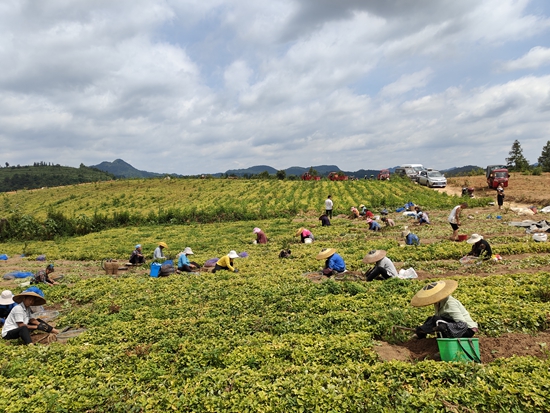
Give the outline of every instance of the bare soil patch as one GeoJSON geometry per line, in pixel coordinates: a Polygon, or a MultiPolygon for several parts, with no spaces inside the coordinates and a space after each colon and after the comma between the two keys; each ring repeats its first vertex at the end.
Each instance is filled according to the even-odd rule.
{"type": "MultiPolygon", "coordinates": [[[[499,337],[478,337],[481,359],[482,363],[489,363],[494,360],[500,358],[508,358],[514,356],[531,356],[543,359],[548,359],[550,340],[550,332],[546,331],[533,335],[529,335],[517,333],[511,333],[505,334],[499,337]]],[[[422,339],[417,339],[413,338],[408,341],[403,343],[395,345],[384,342],[378,342],[374,349],[381,360],[386,361],[397,360],[402,361],[439,360],[438,349],[436,338],[422,339]]]]}

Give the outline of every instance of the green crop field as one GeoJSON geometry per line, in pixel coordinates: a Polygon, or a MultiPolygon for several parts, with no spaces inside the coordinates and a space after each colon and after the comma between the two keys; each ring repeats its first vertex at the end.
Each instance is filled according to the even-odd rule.
{"type": "MultiPolygon", "coordinates": [[[[450,209],[462,200],[402,181],[307,182],[246,180],[171,180],[125,180],[0,195],[0,218],[5,218],[0,253],[11,257],[0,263],[0,271],[16,268],[32,272],[44,265],[34,259],[43,253],[65,276],[60,286],[44,287],[48,305],[60,311],[57,326],[85,327],[87,332],[66,342],[27,347],[13,341],[0,341],[3,356],[0,366],[0,405],[8,412],[418,412],[527,412],[548,411],[550,367],[546,342],[538,340],[542,356],[517,355],[478,364],[430,360],[382,361],[376,349],[388,343],[398,345],[408,337],[392,333],[392,325],[417,326],[433,311],[409,306],[410,298],[430,279],[450,277],[460,282],[454,296],[462,302],[480,325],[480,338],[500,337],[509,333],[531,336],[547,331],[550,320],[550,244],[534,242],[524,231],[507,224],[517,218],[507,213],[498,221],[488,199],[472,199],[472,210],[465,210],[461,233],[483,233],[503,260],[463,268],[457,260],[469,251],[469,244],[447,241],[451,231],[446,219],[450,209]],[[106,275],[98,269],[103,258],[126,260],[138,242],[150,258],[158,241],[166,241],[171,257],[189,245],[195,253],[193,260],[200,262],[227,254],[232,249],[250,256],[235,260],[239,273],[218,272],[150,278],[146,266],[121,273],[117,276],[106,275]],[[312,282],[302,274],[318,270],[322,264],[314,255],[327,246],[336,248],[353,272],[367,269],[361,260],[370,249],[384,249],[399,269],[413,267],[421,275],[418,280],[393,279],[383,282],[312,282]],[[332,194],[336,213],[348,214],[350,206],[364,203],[376,212],[386,206],[398,226],[378,232],[367,231],[365,220],[334,218],[330,227],[321,227],[318,220],[327,194],[332,194]],[[422,205],[429,214],[433,225],[416,227],[412,219],[394,210],[409,201],[422,205]],[[69,235],[61,227],[69,228],[96,215],[112,224],[69,235]],[[406,225],[422,239],[419,247],[403,246],[401,231],[406,225]],[[294,235],[298,227],[310,228],[316,239],[313,244],[301,244],[294,235]],[[265,230],[269,240],[268,245],[253,245],[255,225],[265,230]],[[291,259],[277,258],[281,248],[291,248],[291,259]],[[122,214],[129,219],[115,221],[122,214]]],[[[20,293],[19,281],[3,281],[3,287],[20,293]]]]}

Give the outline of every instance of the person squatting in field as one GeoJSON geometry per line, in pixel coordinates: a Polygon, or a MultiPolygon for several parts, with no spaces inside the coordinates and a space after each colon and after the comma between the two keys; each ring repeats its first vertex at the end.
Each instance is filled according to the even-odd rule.
{"type": "Polygon", "coordinates": [[[435,314],[427,318],[423,325],[417,327],[415,332],[418,339],[425,338],[427,334],[439,333],[445,338],[471,338],[478,330],[478,324],[474,322],[469,313],[465,308],[460,301],[450,295],[459,285],[455,280],[443,280],[434,282],[428,284],[415,294],[411,301],[411,305],[415,307],[421,307],[433,304],[434,306],[435,314]]]}
{"type": "Polygon", "coordinates": [[[314,238],[313,234],[308,230],[303,227],[299,228],[295,235],[296,236],[300,236],[301,238],[301,242],[304,243],[309,243],[313,242],[314,238]]]}
{"type": "Polygon", "coordinates": [[[191,262],[188,257],[190,255],[195,255],[190,247],[186,247],[179,256],[177,266],[179,271],[184,272],[189,272],[189,273],[197,271],[200,269],[200,264],[195,262],[191,262]]]}
{"type": "Polygon", "coordinates": [[[386,255],[386,250],[372,250],[362,259],[363,263],[370,264],[375,263],[374,267],[369,270],[365,273],[366,281],[372,281],[376,279],[383,280],[394,277],[398,277],[398,273],[393,263],[386,255]]]}
{"type": "Polygon", "coordinates": [[[26,345],[32,344],[32,340],[30,336],[30,332],[36,329],[57,335],[59,331],[43,321],[31,317],[32,313],[31,307],[44,305],[46,301],[43,297],[33,292],[26,291],[13,297],[13,301],[19,304],[12,309],[5,321],[2,331],[2,338],[6,340],[11,340],[21,338],[26,345]]]}
{"type": "Polygon", "coordinates": [[[267,244],[267,238],[265,234],[260,228],[256,227],[253,229],[253,233],[256,234],[256,243],[259,244],[267,244]]]}
{"type": "Polygon", "coordinates": [[[317,260],[325,260],[325,264],[322,273],[325,275],[330,276],[339,273],[345,272],[346,268],[345,263],[343,259],[340,255],[336,253],[336,249],[332,248],[322,249],[320,253],[316,257],[317,260]]]}

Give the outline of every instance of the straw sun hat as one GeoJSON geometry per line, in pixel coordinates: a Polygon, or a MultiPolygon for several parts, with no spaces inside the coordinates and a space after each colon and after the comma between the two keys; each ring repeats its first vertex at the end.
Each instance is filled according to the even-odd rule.
{"type": "Polygon", "coordinates": [[[405,227],[402,232],[402,237],[405,237],[410,234],[410,230],[406,227],[405,227]]]}
{"type": "Polygon", "coordinates": [[[164,248],[168,248],[167,244],[164,242],[159,242],[158,245],[164,248]]]}
{"type": "Polygon", "coordinates": [[[26,296],[27,297],[33,297],[34,299],[33,306],[40,306],[46,304],[46,300],[42,297],[36,293],[27,291],[21,293],[16,295],[13,297],[13,301],[19,304],[22,303],[26,296]]]}
{"type": "Polygon", "coordinates": [[[329,249],[322,249],[320,253],[318,255],[317,253],[316,259],[319,260],[325,259],[331,256],[336,253],[336,249],[332,248],[327,248],[329,249]]]}
{"type": "Polygon", "coordinates": [[[231,250],[228,255],[230,259],[231,257],[232,259],[236,258],[239,258],[239,256],[236,252],[235,250],[231,250]]]}
{"type": "Polygon", "coordinates": [[[194,255],[194,254],[191,248],[190,247],[186,247],[183,251],[183,254],[188,255],[194,255]]]}
{"type": "Polygon", "coordinates": [[[428,284],[415,294],[411,301],[411,305],[417,307],[421,307],[436,303],[442,300],[447,297],[453,292],[455,291],[458,285],[457,281],[451,280],[440,280],[442,281],[433,282],[428,284]]]}
{"type": "Polygon", "coordinates": [[[467,241],[467,243],[472,244],[474,244],[478,242],[483,239],[483,236],[482,236],[478,234],[472,234],[470,238],[467,241]]]}
{"type": "Polygon", "coordinates": [[[262,231],[261,230],[261,229],[257,227],[256,226],[253,230],[253,233],[257,233],[256,234],[262,231]]]}
{"type": "Polygon", "coordinates": [[[302,227],[298,229],[295,235],[296,236],[298,236],[302,234],[302,233],[305,229],[306,228],[302,227]]]}
{"type": "Polygon", "coordinates": [[[362,262],[365,263],[373,263],[377,262],[386,256],[386,251],[384,250],[372,250],[363,258],[362,262]]]}

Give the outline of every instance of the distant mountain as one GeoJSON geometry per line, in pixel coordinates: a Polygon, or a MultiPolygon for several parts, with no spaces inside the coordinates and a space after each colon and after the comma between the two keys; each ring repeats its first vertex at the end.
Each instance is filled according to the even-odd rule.
{"type": "Polygon", "coordinates": [[[164,174],[142,171],[135,168],[121,159],[116,159],[115,161],[111,162],[104,161],[97,165],[90,166],[91,168],[95,168],[112,174],[117,177],[124,178],[148,178],[164,176],[164,174]]]}
{"type": "Polygon", "coordinates": [[[228,175],[234,175],[238,176],[249,175],[254,175],[259,174],[265,171],[266,171],[271,175],[272,175],[276,174],[277,170],[274,168],[270,166],[264,165],[257,165],[259,166],[255,166],[244,169],[240,169],[228,170],[225,173],[228,175]]]}
{"type": "Polygon", "coordinates": [[[477,170],[482,169],[480,170],[484,171],[484,168],[478,166],[470,165],[466,165],[468,166],[459,167],[455,167],[443,170],[440,170],[440,172],[444,173],[446,177],[460,176],[464,176],[469,174],[472,170],[477,170]]]}

